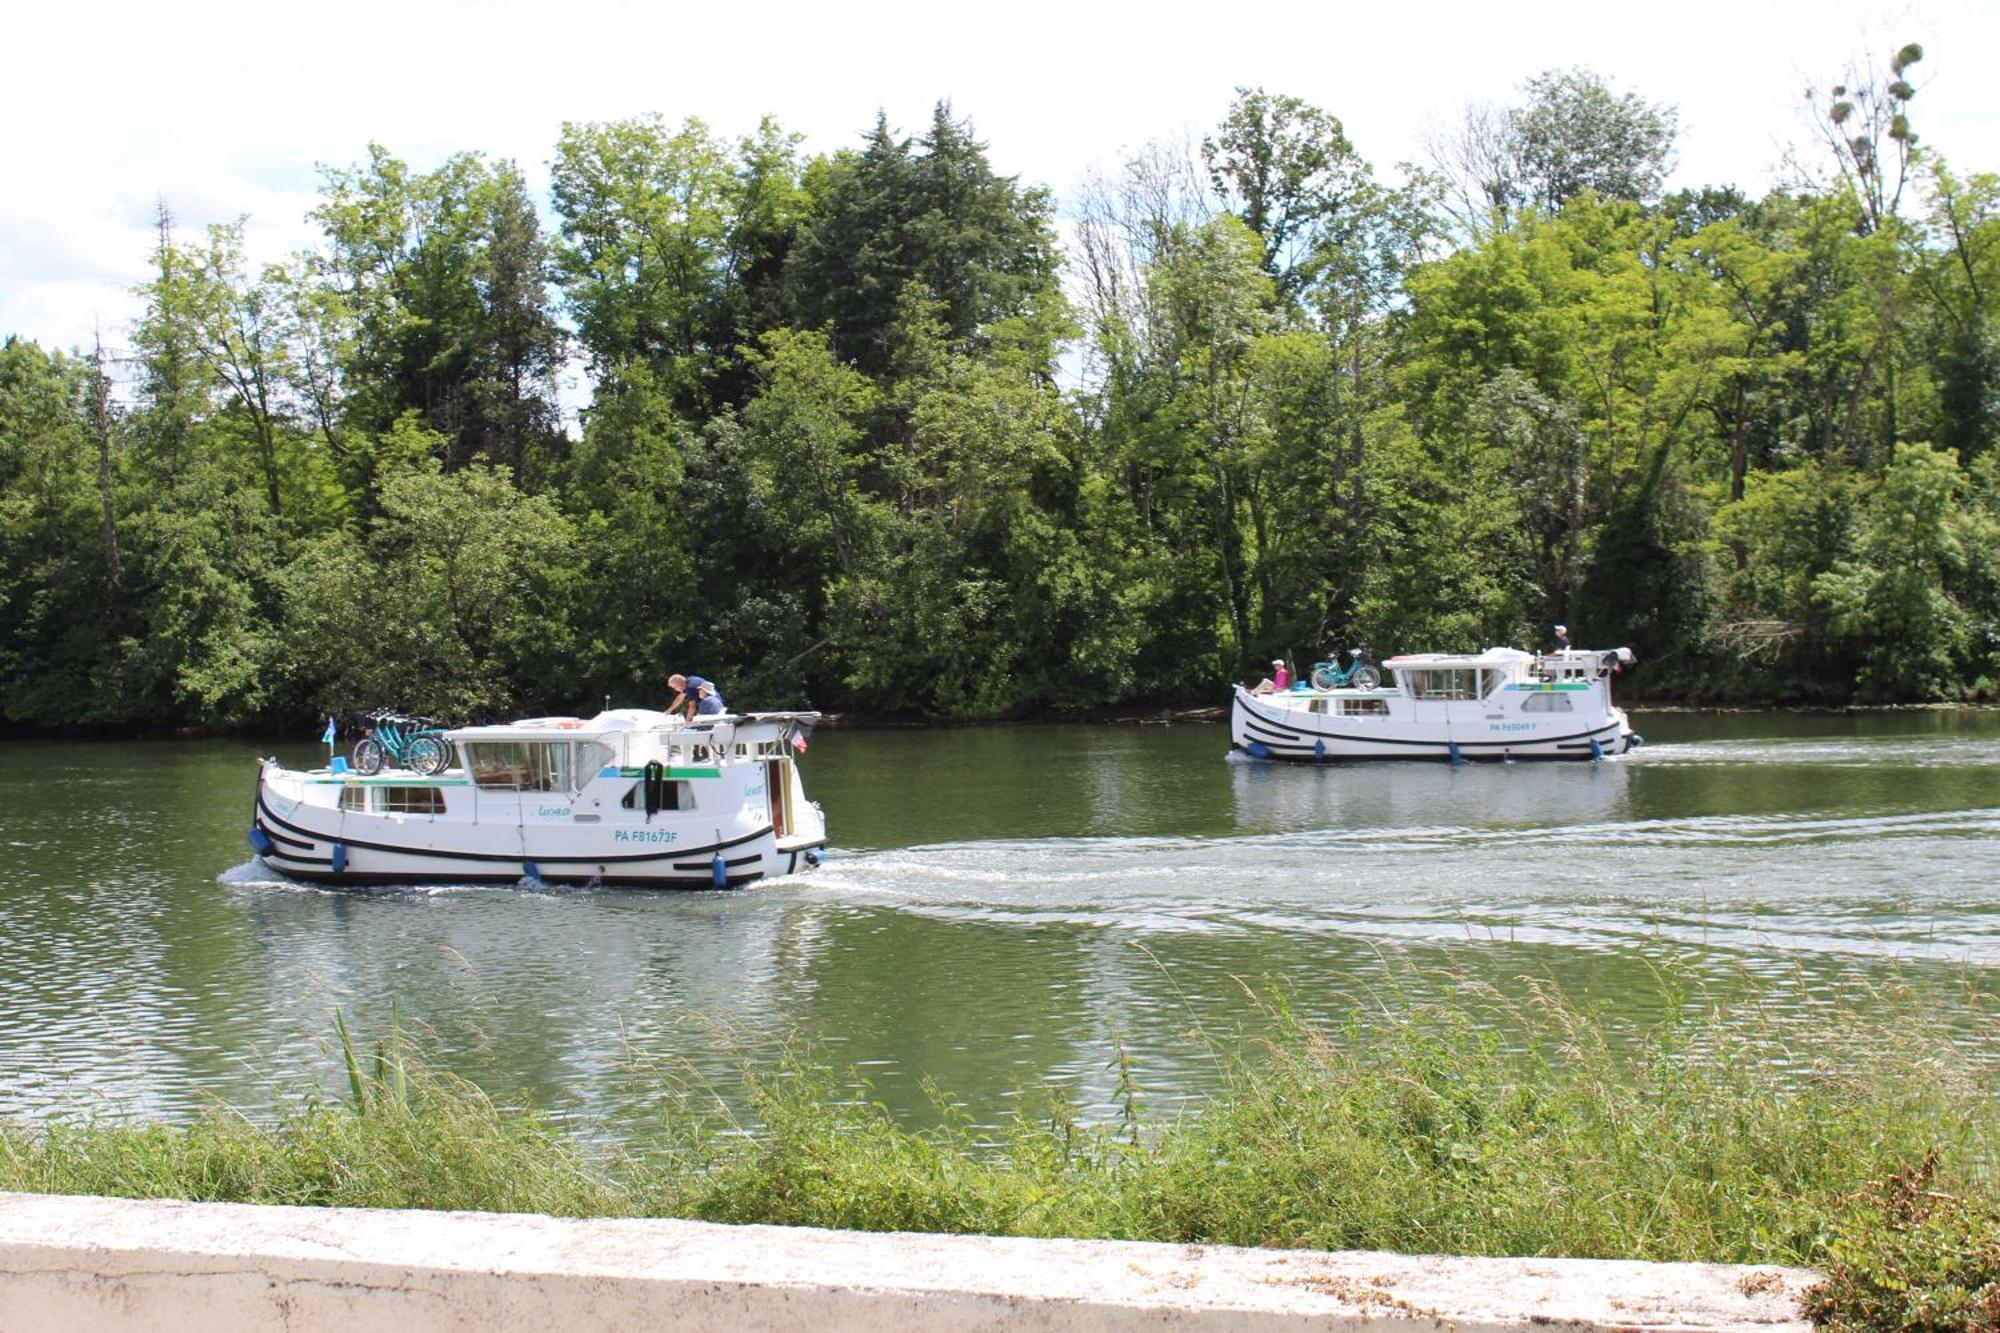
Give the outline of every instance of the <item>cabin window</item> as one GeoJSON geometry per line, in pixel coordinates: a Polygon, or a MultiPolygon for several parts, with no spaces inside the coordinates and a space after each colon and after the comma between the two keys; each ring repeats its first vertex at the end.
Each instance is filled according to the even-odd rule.
{"type": "Polygon", "coordinates": [[[1312,699],[1308,705],[1308,712],[1316,714],[1324,714],[1326,711],[1326,699],[1312,699]]]}
{"type": "MultiPolygon", "coordinates": [[[[663,803],[661,808],[665,810],[690,810],[696,807],[691,783],[683,780],[674,780],[663,783],[663,803]]],[[[621,799],[621,806],[626,809],[643,809],[642,784],[634,784],[621,799]]]]}
{"type": "Polygon", "coordinates": [[[704,745],[699,745],[692,748],[692,760],[698,762],[707,761],[712,756],[709,747],[704,745]]]}
{"type": "Polygon", "coordinates": [[[1567,694],[1551,692],[1543,693],[1539,692],[1530,695],[1523,701],[1521,711],[1525,713],[1565,713],[1573,711],[1573,702],[1567,694]]]}
{"type": "Polygon", "coordinates": [[[610,744],[597,741],[578,741],[572,743],[574,747],[574,784],[571,790],[577,792],[601,774],[603,770],[616,764],[616,753],[610,744]]]}
{"type": "Polygon", "coordinates": [[[1340,701],[1340,712],[1342,716],[1361,717],[1388,716],[1389,710],[1387,701],[1381,699],[1364,698],[1360,699],[1344,699],[1340,701]]]}
{"type": "Polygon", "coordinates": [[[1411,697],[1421,699],[1458,700],[1476,698],[1480,682],[1478,670],[1466,668],[1441,668],[1408,671],[1411,697]]]}
{"type": "Polygon", "coordinates": [[[339,809],[346,811],[365,811],[368,807],[368,789],[357,784],[343,786],[339,798],[339,809]]]}
{"type": "Polygon", "coordinates": [[[595,741],[475,741],[461,744],[474,784],[482,789],[573,793],[581,790],[612,758],[610,747],[595,741]]]}
{"type": "Polygon", "coordinates": [[[385,787],[380,789],[378,808],[383,812],[412,814],[439,815],[445,813],[445,801],[443,792],[435,787],[385,787]]]}

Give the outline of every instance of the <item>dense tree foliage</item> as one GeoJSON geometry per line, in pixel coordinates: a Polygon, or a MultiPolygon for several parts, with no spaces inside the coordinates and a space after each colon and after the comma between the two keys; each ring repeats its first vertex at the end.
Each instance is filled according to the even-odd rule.
{"type": "Polygon", "coordinates": [[[1197,145],[1145,148],[1078,198],[1061,243],[1051,196],[994,172],[970,124],[940,105],[920,135],[879,120],[854,148],[814,157],[773,121],[732,143],[693,118],[565,125],[553,154],[547,228],[519,170],[468,151],[421,172],[380,147],[325,178],[314,251],[256,269],[237,221],[189,234],[163,210],[130,356],[0,346],[0,717],[13,723],[265,724],[386,702],[462,717],[657,701],[673,668],[720,676],[739,706],[797,703],[962,719],[1208,699],[1262,662],[1363,640],[1382,650],[1533,646],[1562,620],[1585,642],[1632,644],[1646,693],[1684,697],[1909,700],[1991,696],[2000,671],[2000,176],[1951,169],[1911,129],[1913,46],[1818,99],[1820,179],[1752,198],[1728,187],[1661,195],[1675,115],[1577,69],[1530,79],[1519,108],[1474,110],[1435,174],[1382,182],[1332,113],[1247,87],[1197,145]],[[589,386],[577,421],[559,419],[564,367],[589,386]]]}

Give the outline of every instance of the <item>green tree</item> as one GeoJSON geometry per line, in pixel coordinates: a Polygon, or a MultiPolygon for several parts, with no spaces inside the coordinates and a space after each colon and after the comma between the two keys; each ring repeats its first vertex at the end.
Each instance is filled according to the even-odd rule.
{"type": "Polygon", "coordinates": [[[1972,645],[1972,620],[1948,586],[1963,569],[1967,554],[1957,498],[1965,479],[1952,454],[1922,445],[1899,444],[1887,469],[1860,504],[1852,556],[1814,580],[1814,596],[1827,608],[1835,636],[1859,662],[1857,685],[1866,696],[1876,699],[1952,697],[1964,687],[1963,669],[1972,645]]]}
{"type": "Polygon", "coordinates": [[[948,339],[968,346],[992,325],[1037,312],[1056,285],[1056,253],[1048,195],[994,174],[969,124],[953,118],[948,103],[935,108],[929,134],[915,144],[896,136],[882,115],[861,149],[819,163],[806,174],[816,202],[799,230],[788,268],[799,326],[829,326],[839,357],[873,376],[888,368],[905,285],[915,279],[939,306],[948,339]]]}
{"type": "Polygon", "coordinates": [[[1966,465],[1990,450],[2000,432],[2000,313],[2000,177],[1984,172],[1961,182],[1940,160],[1929,161],[1930,210],[1926,228],[1928,245],[1917,258],[1914,275],[1928,317],[1925,341],[1938,388],[1936,437],[1966,465]]]}
{"type": "Polygon", "coordinates": [[[559,451],[560,437],[553,429],[553,371],[563,356],[560,332],[551,312],[538,224],[513,163],[488,164],[478,153],[458,153],[429,173],[414,171],[379,145],[371,145],[367,164],[324,172],[323,200],[313,213],[329,241],[318,272],[353,325],[345,340],[348,424],[369,435],[390,432],[403,414],[415,410],[438,439],[439,456],[449,470],[476,458],[520,466],[524,480],[536,482],[549,471],[545,456],[559,451]]]}
{"type": "Polygon", "coordinates": [[[91,706],[78,687],[102,652],[108,629],[102,544],[96,540],[96,500],[88,426],[91,370],[78,360],[12,337],[0,345],[0,631],[0,714],[11,720],[45,723],[67,722],[91,706]]]}
{"type": "Polygon", "coordinates": [[[1240,88],[1219,128],[1201,141],[1201,156],[1216,196],[1263,242],[1266,267],[1284,296],[1294,296],[1305,281],[1301,268],[1315,240],[1327,244],[1319,234],[1340,222],[1373,189],[1367,164],[1355,153],[1338,118],[1295,97],[1269,94],[1260,88],[1240,88]]]}
{"type": "Polygon", "coordinates": [[[1516,177],[1513,183],[1520,202],[1554,212],[1588,189],[1607,199],[1647,201],[1657,197],[1672,158],[1678,113],[1670,106],[1647,103],[1635,93],[1616,94],[1601,76],[1585,69],[1549,70],[1526,81],[1527,104],[1508,113],[1507,126],[1516,177]]]}
{"type": "Polygon", "coordinates": [[[599,124],[564,124],[552,169],[552,197],[561,225],[555,260],[582,344],[600,375],[635,361],[648,367],[685,411],[703,405],[706,381],[732,347],[714,343],[731,264],[730,242],[738,188],[725,145],[698,119],[690,118],[676,129],[656,115],[599,124]]]}
{"type": "Polygon", "coordinates": [[[382,513],[361,541],[336,533],[304,545],[285,571],[286,672],[313,709],[344,712],[387,703],[453,718],[494,717],[524,706],[580,706],[570,632],[578,570],[574,529],[547,497],[523,495],[503,470],[476,464],[446,475],[433,463],[397,472],[382,483],[382,513]]]}
{"type": "Polygon", "coordinates": [[[592,698],[604,693],[629,701],[659,702],[668,663],[696,649],[703,614],[691,548],[700,540],[684,490],[684,456],[690,447],[689,432],[675,415],[671,396],[642,363],[631,363],[599,383],[579,440],[566,466],[561,493],[582,560],[581,586],[596,592],[576,603],[574,625],[578,671],[592,698]]]}

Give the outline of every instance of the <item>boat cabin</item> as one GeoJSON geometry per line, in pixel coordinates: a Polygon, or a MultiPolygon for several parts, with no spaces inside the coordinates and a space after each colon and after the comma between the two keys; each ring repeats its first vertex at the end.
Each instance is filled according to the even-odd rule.
{"type": "MultiPolygon", "coordinates": [[[[1630,649],[1574,650],[1542,656],[1511,648],[1494,647],[1477,654],[1406,654],[1387,659],[1382,665],[1394,675],[1394,690],[1410,699],[1451,701],[1488,699],[1507,689],[1539,691],[1550,685],[1580,685],[1605,678],[1634,659],[1630,649]]],[[[1533,699],[1523,706],[1528,711],[1558,711],[1552,703],[1535,708],[1533,699]]]]}
{"type": "Polygon", "coordinates": [[[480,792],[540,793],[561,801],[577,802],[570,818],[594,818],[582,809],[673,811],[734,807],[750,787],[768,794],[772,823],[782,837],[794,825],[798,795],[792,748],[820,717],[817,713],[726,714],[689,720],[649,710],[624,709],[604,712],[591,719],[569,717],[529,719],[506,724],[459,728],[449,732],[469,784],[480,792]],[[599,779],[606,781],[579,801],[599,779]]]}

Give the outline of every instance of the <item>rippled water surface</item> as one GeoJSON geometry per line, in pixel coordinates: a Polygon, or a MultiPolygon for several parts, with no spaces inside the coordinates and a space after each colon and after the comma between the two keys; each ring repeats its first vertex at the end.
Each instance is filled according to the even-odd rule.
{"type": "MultiPolygon", "coordinates": [[[[1155,1106],[1200,1096],[1217,1078],[1214,1049],[1269,1030],[1273,995],[1309,1019],[1346,1022],[1481,983],[1517,993],[1528,977],[1640,1021],[1664,1004],[1660,968],[1723,999],[1752,995],[1779,1017],[1860,1005],[1892,982],[1949,1011],[1968,1045],[2000,1059],[1989,1003],[2000,978],[2000,716],[1972,711],[1846,716],[1656,714],[1637,719],[1652,744],[1632,756],[1593,765],[1275,767],[1225,760],[1226,732],[1214,724],[819,733],[805,762],[808,792],[826,807],[836,851],[816,875],[726,894],[496,888],[332,892],[285,883],[248,858],[244,829],[259,745],[229,741],[0,745],[0,1115],[94,1112],[181,1115],[215,1098],[251,1109],[330,1078],[333,1012],[374,1033],[396,1013],[427,1032],[438,1059],[502,1097],[526,1097],[613,1128],[638,1121],[662,1078],[712,1085],[728,1099],[741,1073],[804,1041],[823,1059],[860,1068],[896,1109],[922,1118],[928,1077],[992,1120],[1022,1091],[1052,1082],[1091,1107],[1109,1106],[1121,1051],[1155,1106]]],[[[323,750],[292,745],[279,753],[301,764],[323,750]]]]}

